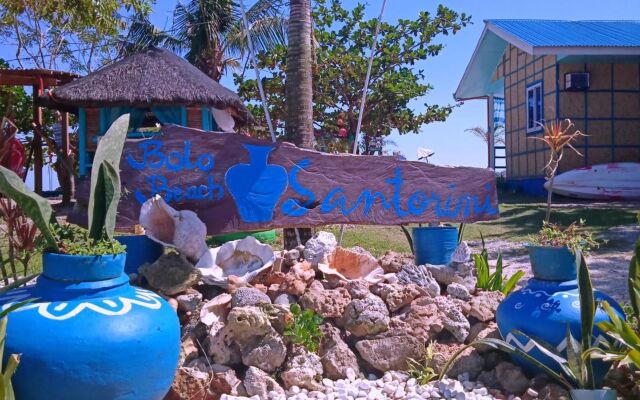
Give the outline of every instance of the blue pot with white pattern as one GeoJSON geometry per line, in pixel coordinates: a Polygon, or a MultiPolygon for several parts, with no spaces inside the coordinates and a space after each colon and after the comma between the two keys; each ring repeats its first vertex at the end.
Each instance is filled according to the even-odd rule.
{"type": "Polygon", "coordinates": [[[4,354],[21,354],[20,364],[12,380],[17,400],[161,400],[170,388],[178,362],[180,339],[180,328],[176,313],[162,298],[153,292],[129,285],[129,277],[124,272],[126,255],[80,256],[45,253],[43,257],[43,272],[35,285],[12,290],[0,298],[0,305],[5,308],[16,302],[31,299],[35,300],[10,314],[4,354]]]}
{"type": "MultiPolygon", "coordinates": [[[[581,325],[579,291],[577,281],[552,281],[533,278],[529,280],[525,287],[510,294],[499,306],[496,313],[496,319],[500,333],[505,341],[516,347],[557,371],[561,372],[560,368],[556,362],[542,352],[525,337],[513,332],[520,331],[532,338],[537,338],[550,345],[566,356],[566,339],[567,327],[571,330],[572,336],[579,341],[581,337],[581,325]]],[[[596,302],[606,301],[623,317],[623,310],[617,302],[607,295],[595,290],[594,295],[596,302]]],[[[597,381],[602,380],[609,366],[601,362],[594,362],[594,375],[597,381]]],[[[515,356],[513,360],[532,373],[542,372],[529,363],[515,356]]],[[[609,320],[605,311],[598,307],[595,316],[595,323],[609,320]]],[[[598,328],[594,327],[594,342],[605,340],[605,336],[598,328]]]]}

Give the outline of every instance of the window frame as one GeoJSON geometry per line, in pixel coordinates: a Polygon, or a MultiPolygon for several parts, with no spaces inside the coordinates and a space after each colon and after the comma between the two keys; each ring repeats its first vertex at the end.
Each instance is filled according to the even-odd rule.
{"type": "Polygon", "coordinates": [[[545,121],[544,116],[544,86],[542,80],[538,80],[526,86],[525,93],[526,123],[525,121],[526,133],[529,134],[534,134],[542,131],[544,129],[538,123],[544,124],[545,121]],[[534,109],[534,126],[529,128],[529,93],[533,90],[534,102],[537,103],[535,98],[536,88],[540,88],[540,111],[540,115],[535,115],[537,114],[536,105],[534,104],[533,111],[534,109]]]}

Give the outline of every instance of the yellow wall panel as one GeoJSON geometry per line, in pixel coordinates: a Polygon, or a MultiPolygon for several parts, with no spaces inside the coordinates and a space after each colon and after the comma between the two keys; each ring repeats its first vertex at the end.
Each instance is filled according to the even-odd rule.
{"type": "Polygon", "coordinates": [[[615,148],[615,160],[619,162],[640,162],[640,148],[615,148]]]}
{"type": "Polygon", "coordinates": [[[580,92],[560,92],[560,117],[565,117],[574,119],[584,116],[584,108],[585,106],[584,93],[580,92]]]}
{"type": "Polygon", "coordinates": [[[612,156],[610,148],[590,148],[586,151],[588,151],[588,163],[591,165],[599,164],[608,163],[612,161],[612,156]]]}
{"type": "MultiPolygon", "coordinates": [[[[640,146],[640,121],[615,121],[615,144],[620,145],[636,145],[640,146]]],[[[617,155],[617,149],[616,152],[617,155]]]]}
{"type": "Polygon", "coordinates": [[[640,90],[640,79],[639,68],[638,64],[614,64],[614,89],[631,90],[640,90]]]}
{"type": "Polygon", "coordinates": [[[553,92],[556,89],[555,82],[556,73],[555,68],[549,68],[544,71],[543,82],[544,80],[544,90],[545,94],[553,92]]]}
{"type": "Polygon", "coordinates": [[[614,92],[614,116],[617,118],[636,118],[640,117],[640,93],[618,92],[614,92]]]}
{"type": "Polygon", "coordinates": [[[590,74],[590,89],[594,90],[605,89],[611,89],[611,76],[612,64],[587,64],[587,70],[590,74]]]}
{"type": "Polygon", "coordinates": [[[589,121],[588,130],[584,133],[588,135],[588,141],[589,145],[611,145],[611,133],[612,125],[610,121],[589,121]]]}
{"type": "Polygon", "coordinates": [[[588,92],[587,95],[588,107],[587,114],[589,118],[610,118],[612,114],[611,103],[612,97],[611,93],[593,92],[588,92]]]}

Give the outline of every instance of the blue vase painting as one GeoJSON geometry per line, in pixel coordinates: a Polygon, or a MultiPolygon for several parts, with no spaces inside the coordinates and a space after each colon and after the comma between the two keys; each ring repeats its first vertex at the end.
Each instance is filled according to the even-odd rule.
{"type": "Polygon", "coordinates": [[[225,176],[225,183],[235,202],[242,222],[255,223],[272,221],[276,204],[288,186],[288,174],[283,166],[268,164],[268,157],[274,146],[244,145],[249,154],[249,163],[235,165],[228,170],[225,176]]]}

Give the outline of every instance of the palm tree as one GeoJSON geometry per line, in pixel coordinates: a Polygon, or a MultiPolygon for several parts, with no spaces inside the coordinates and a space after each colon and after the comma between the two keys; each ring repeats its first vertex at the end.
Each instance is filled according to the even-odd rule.
{"type": "MultiPolygon", "coordinates": [[[[286,63],[286,79],[285,84],[287,109],[285,129],[287,138],[292,141],[298,146],[304,148],[313,148],[313,142],[312,69],[312,47],[311,0],[290,0],[290,12],[288,32],[288,49],[286,63]]],[[[296,247],[298,240],[303,244],[311,237],[312,233],[311,229],[284,229],[284,245],[286,250],[296,247]]]]}
{"type": "MultiPolygon", "coordinates": [[[[164,31],[157,28],[146,18],[138,18],[133,22],[122,47],[122,55],[134,53],[149,46],[163,47],[184,55],[186,59],[214,80],[219,81],[228,68],[238,68],[248,48],[246,38],[247,32],[244,28],[241,11],[237,2],[233,0],[189,0],[186,4],[178,3],[175,8],[171,30],[164,31]]],[[[277,44],[284,44],[286,35],[286,21],[281,12],[286,0],[259,0],[245,12],[250,27],[249,32],[257,51],[270,49],[277,44]]]]}
{"type": "Polygon", "coordinates": [[[313,148],[313,123],[312,70],[313,66],[312,53],[312,45],[311,0],[290,0],[290,12],[288,34],[288,48],[286,64],[286,77],[285,86],[286,92],[287,112],[285,128],[287,137],[300,147],[307,148],[313,148]]]}
{"type": "MultiPolygon", "coordinates": [[[[485,129],[481,127],[474,127],[465,130],[465,132],[468,132],[481,139],[488,144],[490,137],[490,133],[485,129]]],[[[495,130],[494,135],[494,144],[500,144],[505,145],[504,136],[504,128],[500,127],[495,130]]]]}

